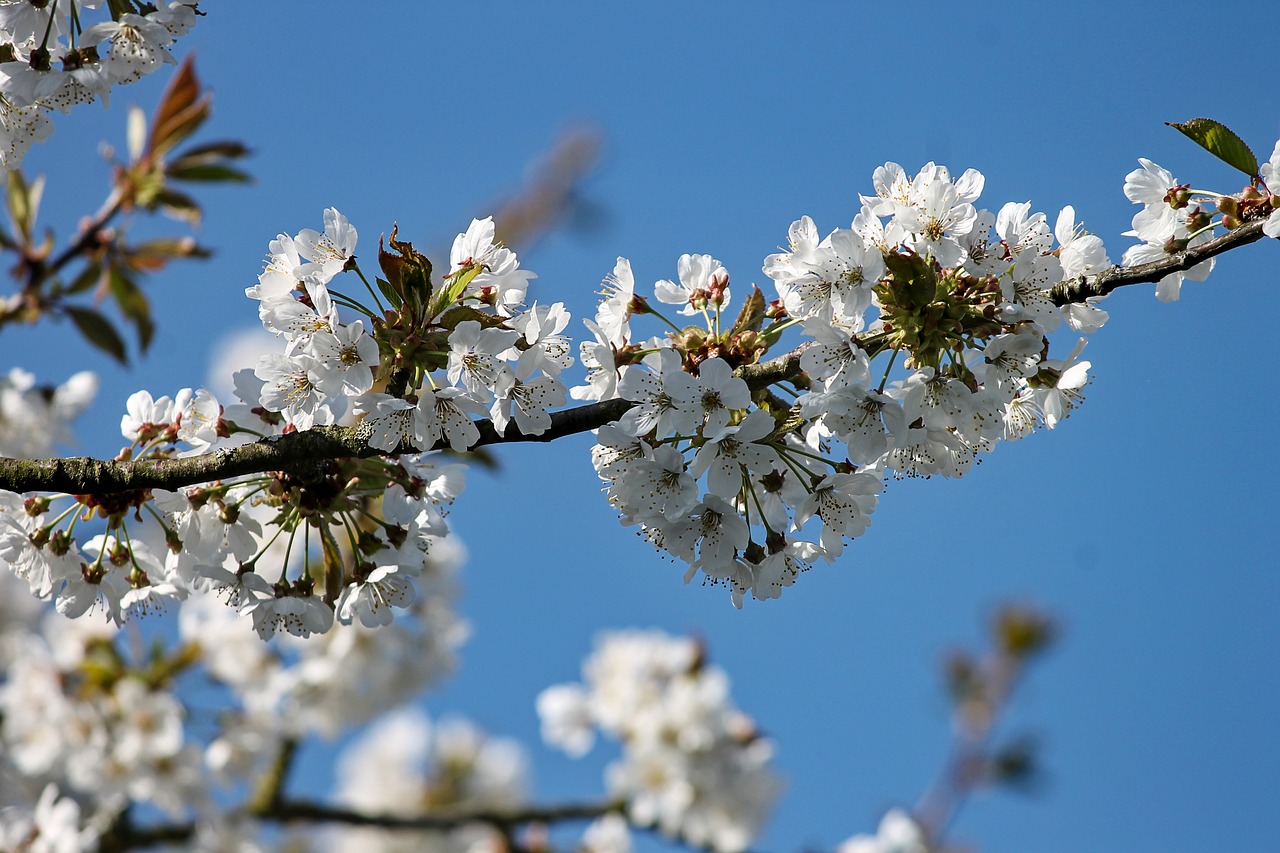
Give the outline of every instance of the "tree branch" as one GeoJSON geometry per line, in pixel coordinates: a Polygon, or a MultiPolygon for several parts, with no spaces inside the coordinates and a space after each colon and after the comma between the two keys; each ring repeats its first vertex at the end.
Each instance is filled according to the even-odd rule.
{"type": "Polygon", "coordinates": [[[1185,271],[1198,264],[1225,252],[1259,240],[1263,235],[1262,228],[1265,220],[1255,220],[1210,241],[1171,255],[1166,259],[1132,267],[1115,266],[1097,275],[1081,276],[1061,282],[1050,290],[1051,299],[1055,305],[1084,302],[1088,297],[1104,296],[1123,286],[1142,283],[1155,283],[1172,273],[1185,271]]]}
{"type": "MultiPolygon", "coordinates": [[[[392,455],[370,447],[358,427],[327,426],[270,438],[201,456],[158,460],[148,459],[120,462],[82,457],[34,460],[0,459],[0,489],[16,492],[49,491],[77,494],[102,494],[147,489],[169,489],[267,471],[288,471],[307,474],[318,460],[392,455]]],[[[1261,239],[1263,222],[1259,219],[1201,245],[1170,255],[1167,259],[1133,267],[1115,267],[1094,276],[1082,276],[1062,282],[1050,290],[1052,302],[1062,305],[1108,294],[1122,286],[1157,282],[1171,273],[1183,271],[1220,254],[1261,239]]],[[[475,447],[517,442],[548,442],[570,435],[591,431],[621,417],[635,403],[616,398],[551,413],[552,426],[540,435],[527,435],[512,423],[505,434],[499,434],[489,419],[476,422],[481,436],[475,447]]],[[[737,371],[753,389],[800,375],[799,361],[806,345],[802,345],[765,363],[744,366],[737,371]]],[[[401,445],[395,453],[421,453],[417,448],[401,445]]],[[[430,450],[444,447],[443,440],[430,450]]]]}
{"type": "MultiPolygon", "coordinates": [[[[184,486],[261,472],[282,470],[307,473],[319,459],[366,458],[388,454],[369,446],[358,427],[326,426],[278,436],[201,456],[166,459],[144,459],[120,462],[83,457],[25,460],[0,457],[0,488],[16,492],[47,491],[102,494],[147,489],[176,489],[184,486]]],[[[512,423],[505,434],[499,434],[490,420],[477,421],[480,437],[475,447],[514,442],[549,442],[568,435],[590,431],[618,418],[635,403],[618,398],[552,413],[552,426],[540,435],[527,435],[512,423]]],[[[416,453],[420,450],[403,444],[394,453],[416,453]]],[[[431,449],[445,447],[443,440],[431,449]]]]}
{"type": "Polygon", "coordinates": [[[487,808],[461,807],[435,809],[429,814],[414,816],[378,815],[301,800],[282,800],[269,809],[256,813],[255,817],[282,823],[306,822],[329,823],[397,830],[449,830],[476,823],[484,823],[504,830],[532,823],[552,823],[561,821],[594,819],[610,812],[620,811],[621,805],[615,802],[575,803],[544,807],[487,808]]]}

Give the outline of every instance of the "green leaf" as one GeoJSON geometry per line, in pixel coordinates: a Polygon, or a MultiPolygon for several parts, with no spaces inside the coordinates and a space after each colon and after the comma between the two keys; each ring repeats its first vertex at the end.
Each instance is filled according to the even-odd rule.
{"type": "Polygon", "coordinates": [[[109,287],[112,295],[125,318],[137,329],[140,349],[144,351],[148,348],[154,333],[155,327],[150,314],[150,305],[145,295],[134,280],[120,266],[113,266],[109,273],[109,287]]]}
{"type": "Polygon", "coordinates": [[[459,305],[448,309],[440,316],[435,325],[452,330],[456,328],[459,323],[470,320],[478,321],[484,328],[501,326],[505,322],[505,318],[484,312],[471,306],[459,305]]]}
{"type": "Polygon", "coordinates": [[[441,286],[433,295],[427,310],[427,318],[437,317],[461,297],[470,283],[487,268],[482,264],[473,264],[472,266],[462,269],[445,279],[441,286]]]}
{"type": "Polygon", "coordinates": [[[1241,171],[1252,179],[1257,177],[1259,165],[1256,156],[1242,139],[1224,125],[1214,120],[1206,118],[1195,118],[1183,123],[1165,123],[1182,133],[1206,150],[1233,167],[1241,171]]]}
{"type": "Polygon", "coordinates": [[[374,279],[379,290],[389,301],[395,310],[399,310],[403,304],[403,301],[399,294],[393,289],[389,281],[379,276],[374,279]]]}
{"type": "Polygon", "coordinates": [[[127,364],[126,348],[123,339],[108,320],[99,312],[93,309],[65,306],[66,312],[81,333],[89,343],[109,354],[121,364],[127,364]]]}
{"type": "Polygon", "coordinates": [[[222,140],[195,145],[183,150],[174,162],[178,164],[189,165],[198,163],[203,164],[215,163],[224,159],[235,159],[245,157],[251,153],[249,148],[239,141],[233,140],[222,140]]]}
{"type": "Polygon", "coordinates": [[[65,292],[69,294],[75,294],[84,292],[92,288],[101,280],[101,265],[95,261],[87,265],[66,288],[65,292]]]}
{"type": "Polygon", "coordinates": [[[185,221],[198,226],[202,213],[200,206],[190,195],[165,187],[154,194],[147,206],[152,211],[158,206],[163,213],[171,218],[185,221]]]}
{"type": "Polygon", "coordinates": [[[166,170],[166,176],[173,180],[200,182],[229,182],[250,183],[253,179],[245,172],[228,166],[215,164],[204,164],[184,165],[172,164],[166,170]]]}
{"type": "Polygon", "coordinates": [[[10,218],[19,234],[26,238],[24,242],[29,241],[30,233],[30,222],[31,210],[29,201],[27,184],[20,170],[16,169],[8,171],[7,192],[7,204],[10,218]]]}

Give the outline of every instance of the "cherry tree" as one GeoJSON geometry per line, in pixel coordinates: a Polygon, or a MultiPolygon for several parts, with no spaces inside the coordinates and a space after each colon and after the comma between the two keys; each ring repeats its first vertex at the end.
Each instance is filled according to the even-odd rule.
{"type": "MultiPolygon", "coordinates": [[[[752,846],[782,785],[767,731],[731,698],[729,678],[700,639],[637,629],[601,634],[576,680],[546,687],[536,701],[544,742],[577,757],[605,738],[619,745],[596,800],[546,804],[532,797],[520,745],[459,719],[428,720],[409,703],[450,676],[469,631],[456,602],[461,549],[449,513],[466,513],[466,470],[500,446],[588,435],[601,501],[678,576],[720,589],[733,608],[765,607],[851,554],[878,512],[895,512],[887,482],[958,479],[1010,442],[1050,440],[1082,403],[1093,374],[1089,337],[1114,333],[1106,299],[1120,288],[1147,287],[1164,303],[1211,275],[1218,257],[1280,232],[1280,142],[1265,162],[1222,123],[1198,118],[1174,127],[1239,173],[1237,184],[1209,191],[1141,157],[1122,185],[1134,208],[1131,232],[1104,243],[1071,207],[1039,212],[1029,202],[984,200],[984,174],[931,163],[913,171],[891,161],[875,167],[843,221],[780,221],[777,250],[761,253],[760,275],[707,253],[680,253],[660,274],[639,273],[625,255],[600,272],[601,296],[592,316],[574,319],[512,247],[547,224],[511,209],[461,222],[447,254],[423,251],[393,222],[355,223],[333,206],[262,240],[266,264],[240,292],[276,344],[236,371],[231,398],[197,386],[135,392],[119,406],[123,448],[112,459],[53,455],[96,389],[88,371],[51,387],[15,367],[0,388],[0,558],[5,564],[3,686],[4,849],[265,848],[297,843],[343,849],[451,848],[630,850],[634,834],[651,834],[691,848],[735,852],[752,846]],[[361,729],[337,760],[338,787],[323,800],[296,792],[297,753],[309,739],[361,729]],[[170,612],[171,634],[144,648],[130,626],[170,612]],[[194,678],[218,696],[217,720],[196,726],[194,678]]],[[[14,258],[15,291],[0,305],[0,326],[66,321],[103,354],[121,361],[147,348],[156,328],[143,280],[208,254],[190,235],[132,238],[154,212],[195,224],[200,184],[245,182],[243,143],[205,140],[211,104],[189,59],[178,65],[173,52],[205,12],[193,3],[12,3],[1,6],[0,115],[11,227],[0,243],[14,258]],[[70,112],[162,68],[173,76],[151,115],[128,110],[128,142],[101,207],[60,240],[36,226],[45,183],[22,174],[23,157],[70,112]],[[101,303],[109,298],[137,339],[132,347],[101,303]]],[[[992,618],[987,651],[953,656],[945,670],[954,719],[953,746],[936,781],[914,805],[888,809],[878,827],[850,826],[844,851],[944,850],[953,814],[973,790],[1025,780],[1035,765],[1033,743],[995,727],[1027,668],[1054,638],[1054,622],[1033,607],[1006,606],[992,618]]],[[[550,178],[538,186],[562,202],[567,182],[550,178]]]]}

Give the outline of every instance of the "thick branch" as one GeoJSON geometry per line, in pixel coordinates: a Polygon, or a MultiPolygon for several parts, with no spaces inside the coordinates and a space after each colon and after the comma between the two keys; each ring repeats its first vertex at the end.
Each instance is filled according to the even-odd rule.
{"type": "MultiPolygon", "coordinates": [[[[531,806],[506,808],[474,807],[438,808],[428,815],[408,816],[369,813],[307,801],[278,799],[259,808],[249,808],[244,814],[260,821],[283,824],[296,823],[321,823],[404,831],[447,831],[479,823],[507,831],[530,824],[550,824],[565,821],[594,819],[611,812],[621,812],[623,805],[617,802],[571,803],[542,807],[531,806]]],[[[131,822],[127,810],[99,842],[102,853],[115,853],[161,843],[180,843],[188,841],[194,836],[196,827],[190,823],[137,827],[131,822]]]]}
{"type": "MultiPolygon", "coordinates": [[[[268,438],[253,443],[197,457],[119,462],[82,457],[29,460],[0,458],[0,488],[16,492],[53,491],[76,494],[121,492],[144,489],[169,489],[267,471],[281,471],[310,472],[318,460],[386,455],[381,451],[369,446],[357,427],[327,426],[268,438]]],[[[552,426],[541,435],[527,435],[512,423],[505,434],[499,434],[488,419],[477,423],[481,437],[475,446],[532,441],[548,442],[572,434],[586,432],[615,420],[634,404],[625,400],[609,400],[552,413],[552,426]]],[[[420,452],[406,444],[396,450],[401,453],[420,452]]],[[[445,446],[443,441],[432,450],[445,446]]]]}
{"type": "Polygon", "coordinates": [[[610,802],[570,804],[545,807],[485,808],[440,808],[427,815],[413,816],[377,815],[301,800],[285,800],[264,811],[255,813],[255,817],[282,823],[305,822],[330,823],[398,830],[449,830],[476,823],[484,823],[503,830],[533,823],[553,823],[562,821],[593,819],[621,808],[619,804],[610,802]]]}

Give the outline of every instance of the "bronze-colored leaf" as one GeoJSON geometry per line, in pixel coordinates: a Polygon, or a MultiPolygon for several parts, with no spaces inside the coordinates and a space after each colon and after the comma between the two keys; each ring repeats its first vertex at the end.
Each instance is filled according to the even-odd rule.
{"type": "Polygon", "coordinates": [[[163,95],[152,125],[145,156],[158,157],[192,134],[208,116],[210,111],[208,96],[201,96],[199,81],[196,75],[192,58],[188,56],[182,63],[163,95]]]}

